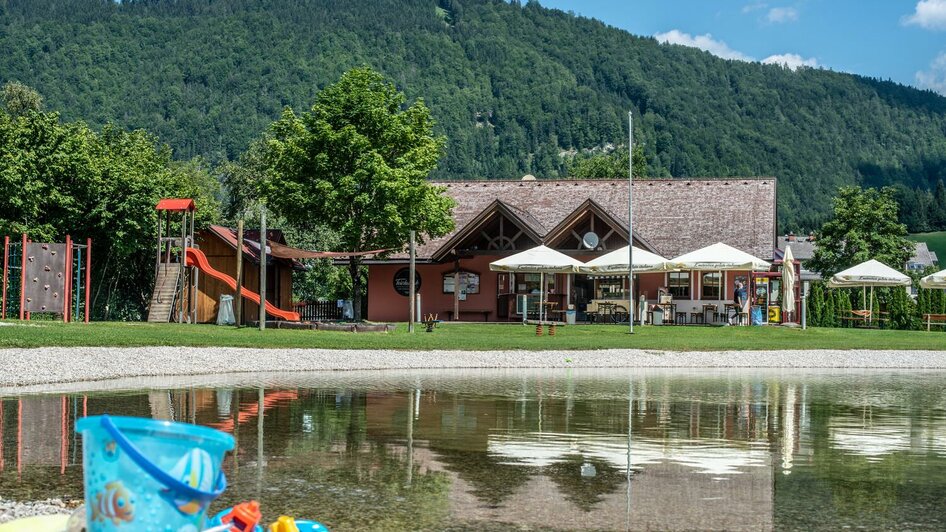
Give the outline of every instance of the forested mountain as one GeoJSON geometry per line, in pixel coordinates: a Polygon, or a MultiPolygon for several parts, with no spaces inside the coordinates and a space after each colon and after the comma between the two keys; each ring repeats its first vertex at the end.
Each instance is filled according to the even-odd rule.
{"type": "Polygon", "coordinates": [[[818,69],[792,70],[775,65],[723,60],[696,49],[667,45],[540,5],[496,0],[44,0],[2,0],[0,8],[0,81],[17,80],[35,87],[65,119],[148,129],[170,145],[178,159],[201,155],[214,162],[235,158],[289,105],[299,111],[311,105],[313,94],[353,66],[367,64],[386,74],[411,98],[423,97],[449,142],[436,178],[515,178],[527,173],[554,178],[566,172],[562,152],[588,150],[624,141],[628,108],[636,109],[635,139],[643,144],[650,176],[778,176],[781,228],[807,231],[822,222],[838,184],[900,184],[910,191],[933,189],[946,172],[946,98],[892,83],[818,69]]]}

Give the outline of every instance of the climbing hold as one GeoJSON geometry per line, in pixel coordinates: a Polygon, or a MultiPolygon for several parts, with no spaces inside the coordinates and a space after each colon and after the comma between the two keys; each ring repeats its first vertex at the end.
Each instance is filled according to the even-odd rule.
{"type": "Polygon", "coordinates": [[[51,269],[47,264],[45,267],[44,265],[44,271],[48,272],[52,270],[51,269]]]}
{"type": "Polygon", "coordinates": [[[48,244],[42,244],[42,249],[46,250],[50,248],[49,247],[48,244]]]}
{"type": "Polygon", "coordinates": [[[34,277],[32,280],[33,283],[38,282],[38,277],[34,277]]]}
{"type": "Polygon", "coordinates": [[[34,262],[35,258],[35,256],[29,256],[28,259],[29,262],[34,262]]]}
{"type": "Polygon", "coordinates": [[[48,291],[50,287],[49,283],[44,285],[44,290],[48,291]]]}
{"type": "Polygon", "coordinates": [[[58,298],[58,292],[54,292],[53,295],[54,298],[58,298]]]}

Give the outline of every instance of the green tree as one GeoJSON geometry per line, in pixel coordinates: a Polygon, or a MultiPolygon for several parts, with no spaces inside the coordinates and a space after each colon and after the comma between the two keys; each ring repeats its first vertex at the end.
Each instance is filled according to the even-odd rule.
{"type": "Polygon", "coordinates": [[[11,81],[4,85],[0,94],[0,99],[6,112],[13,116],[20,116],[32,111],[38,112],[42,110],[42,98],[40,94],[30,87],[19,82],[11,81]]]}
{"type": "Polygon", "coordinates": [[[906,227],[898,221],[898,208],[893,189],[888,187],[878,190],[873,188],[863,189],[859,187],[841,187],[834,201],[834,217],[823,225],[818,234],[818,246],[808,266],[826,277],[866,260],[875,259],[900,270],[912,254],[914,247],[905,237],[907,233],[906,227]]]}
{"type": "Polygon", "coordinates": [[[31,112],[15,117],[0,109],[0,232],[7,234],[27,233],[34,241],[63,241],[67,233],[78,239],[93,238],[92,295],[94,317],[139,319],[150,297],[154,270],[154,234],[157,216],[154,206],[161,197],[192,197],[198,203],[198,223],[205,224],[216,219],[218,185],[201,160],[173,162],[169,148],[160,145],[155,137],[143,131],[128,132],[108,125],[97,133],[81,122],[62,122],[57,113],[31,112]]]}
{"type": "MultiPolygon", "coordinates": [[[[620,146],[615,150],[609,153],[596,153],[588,155],[579,154],[571,157],[567,164],[568,177],[581,178],[626,178],[628,170],[628,155],[626,146],[620,146]]],[[[634,177],[647,177],[647,163],[645,154],[642,146],[638,144],[634,148],[634,177]]]]}
{"type": "MultiPolygon", "coordinates": [[[[367,66],[347,71],[338,82],[322,90],[310,111],[298,116],[289,108],[273,126],[266,142],[267,178],[262,184],[261,196],[269,208],[295,226],[303,228],[317,224],[330,226],[339,235],[338,248],[345,251],[402,250],[411,230],[417,231],[419,241],[443,235],[453,229],[452,200],[426,181],[443,152],[445,138],[433,135],[433,122],[424,103],[419,100],[405,108],[406,97],[381,75],[367,66]]],[[[355,319],[361,319],[362,284],[361,257],[353,256],[349,261],[355,319]]]]}

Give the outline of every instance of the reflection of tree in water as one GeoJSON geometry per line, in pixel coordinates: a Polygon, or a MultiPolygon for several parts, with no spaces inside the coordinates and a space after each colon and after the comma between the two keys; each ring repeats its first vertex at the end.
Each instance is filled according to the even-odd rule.
{"type": "Polygon", "coordinates": [[[615,468],[603,460],[586,458],[579,454],[570,454],[561,460],[543,468],[542,472],[556,484],[567,499],[586,512],[590,512],[594,506],[601,502],[604,496],[617,490],[626,483],[626,473],[615,468]],[[588,464],[594,468],[594,476],[581,476],[583,464],[588,464]]]}
{"type": "Polygon", "coordinates": [[[432,448],[445,465],[447,470],[457,473],[459,477],[473,486],[473,494],[481,501],[491,507],[498,507],[519,488],[527,483],[532,474],[532,468],[508,463],[508,460],[482,452],[476,452],[448,449],[432,448]]]}
{"type": "MultiPolygon", "coordinates": [[[[267,461],[260,492],[255,461],[243,467],[233,477],[234,482],[214,508],[259,497],[267,515],[280,514],[316,518],[335,530],[381,530],[439,529],[448,515],[450,478],[442,472],[422,472],[419,463],[412,463],[404,447],[367,439],[365,394],[360,392],[304,394],[288,405],[267,411],[264,423],[267,461]]],[[[255,447],[255,421],[240,434],[245,440],[240,444],[255,447]]],[[[256,449],[249,449],[244,460],[252,458],[256,449]]]]}

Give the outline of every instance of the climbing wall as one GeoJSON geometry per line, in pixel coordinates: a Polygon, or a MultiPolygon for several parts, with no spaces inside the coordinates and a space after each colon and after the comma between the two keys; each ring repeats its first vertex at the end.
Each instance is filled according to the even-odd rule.
{"type": "Polygon", "coordinates": [[[25,311],[33,313],[51,312],[58,313],[63,313],[66,281],[66,244],[38,243],[28,243],[26,247],[25,292],[25,311]]]}

